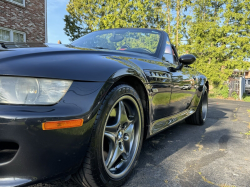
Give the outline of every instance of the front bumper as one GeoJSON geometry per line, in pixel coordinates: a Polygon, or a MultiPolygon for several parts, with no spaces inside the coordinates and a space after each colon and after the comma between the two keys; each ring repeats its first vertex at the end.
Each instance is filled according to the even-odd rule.
{"type": "Polygon", "coordinates": [[[95,120],[96,113],[100,103],[101,96],[100,91],[104,83],[100,83],[74,82],[68,92],[60,102],[52,106],[26,106],[0,105],[0,158],[0,182],[0,186],[14,186],[32,184],[62,177],[74,173],[79,168],[88,146],[91,133],[91,129],[95,120]],[[42,123],[48,121],[70,120],[71,119],[84,119],[83,127],[46,131],[42,130],[42,123]]]}

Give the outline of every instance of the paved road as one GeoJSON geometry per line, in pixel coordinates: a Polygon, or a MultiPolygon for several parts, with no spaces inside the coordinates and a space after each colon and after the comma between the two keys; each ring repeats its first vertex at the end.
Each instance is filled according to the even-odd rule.
{"type": "MultiPolygon", "coordinates": [[[[145,141],[141,153],[138,164],[130,180],[123,187],[141,186],[142,187],[159,187],[163,186],[176,187],[210,187],[219,186],[223,187],[240,186],[250,186],[250,138],[245,133],[250,132],[250,111],[248,114],[247,110],[250,110],[250,103],[223,100],[213,99],[209,99],[209,113],[206,123],[202,126],[187,125],[184,121],[145,141]]],[[[65,182],[58,181],[48,184],[41,184],[35,186],[37,187],[45,186],[48,187],[78,187],[71,181],[65,182]]]]}

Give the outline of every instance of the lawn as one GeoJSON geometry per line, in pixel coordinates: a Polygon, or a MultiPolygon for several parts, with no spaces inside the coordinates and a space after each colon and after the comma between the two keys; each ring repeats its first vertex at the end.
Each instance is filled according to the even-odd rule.
{"type": "Polygon", "coordinates": [[[248,102],[250,102],[250,95],[244,94],[243,97],[243,101],[248,102]]]}
{"type": "Polygon", "coordinates": [[[196,92],[196,89],[192,89],[190,90],[187,91],[196,92]]]}

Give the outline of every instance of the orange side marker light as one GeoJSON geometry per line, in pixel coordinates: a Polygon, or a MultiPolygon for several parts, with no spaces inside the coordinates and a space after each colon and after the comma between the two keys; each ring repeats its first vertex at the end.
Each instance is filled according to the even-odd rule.
{"type": "Polygon", "coordinates": [[[72,120],[58,121],[52,121],[43,123],[42,126],[43,130],[50,130],[61,129],[68,128],[81,127],[83,125],[83,121],[85,120],[81,119],[74,119],[76,120],[72,120]]]}

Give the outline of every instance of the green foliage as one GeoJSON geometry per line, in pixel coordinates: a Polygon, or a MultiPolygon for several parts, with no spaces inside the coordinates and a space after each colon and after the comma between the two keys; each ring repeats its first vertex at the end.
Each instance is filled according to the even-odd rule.
{"type": "Polygon", "coordinates": [[[249,0],[208,0],[201,1],[199,0],[194,0],[192,4],[192,9],[194,12],[190,21],[188,21],[190,26],[187,32],[187,45],[183,45],[182,52],[188,51],[188,53],[194,53],[198,60],[195,65],[198,70],[207,76],[212,84],[217,87],[227,80],[229,76],[231,76],[233,69],[246,69],[250,67],[248,62],[246,63],[250,49],[249,14],[250,13],[249,6],[249,0]]]}
{"type": "Polygon", "coordinates": [[[233,92],[231,96],[236,100],[237,98],[238,100],[238,94],[235,92],[233,92]]]}
{"type": "Polygon", "coordinates": [[[228,98],[229,94],[228,86],[224,85],[220,90],[220,95],[224,98],[228,98]]]}
{"type": "Polygon", "coordinates": [[[73,40],[80,37],[85,34],[93,31],[112,28],[151,28],[156,28],[160,29],[165,27],[166,23],[164,15],[163,2],[159,0],[114,0],[70,0],[67,6],[67,10],[71,19],[64,19],[66,23],[65,31],[68,36],[73,40]],[[76,27],[81,26],[83,30],[79,31],[70,26],[77,22],[76,27]]]}
{"type": "MultiPolygon", "coordinates": [[[[74,17],[71,15],[65,15],[64,22],[65,20],[66,24],[64,30],[66,35],[71,37],[71,41],[73,41],[79,38],[79,36],[85,35],[84,34],[83,29],[80,25],[80,20],[79,20],[75,17],[74,17]]],[[[86,34],[86,31],[85,32],[86,34]]]]}
{"type": "Polygon", "coordinates": [[[215,88],[211,91],[213,91],[213,93],[209,93],[209,97],[212,98],[216,98],[217,96],[221,96],[226,99],[227,98],[229,97],[229,90],[227,85],[224,85],[220,86],[216,88],[215,88]]]}
{"type": "Polygon", "coordinates": [[[208,97],[211,98],[216,98],[218,96],[214,93],[209,93],[208,97]]]}
{"type": "MultiPolygon", "coordinates": [[[[245,93],[243,95],[243,101],[248,102],[250,102],[250,96],[245,93]]],[[[248,112],[249,112],[249,111],[248,110],[248,112]]]]}
{"type": "MultiPolygon", "coordinates": [[[[219,89],[223,83],[232,75],[234,69],[242,70],[250,68],[249,56],[250,52],[250,0],[194,0],[190,1],[182,0],[115,0],[70,0],[67,6],[67,10],[69,14],[65,16],[65,33],[69,36],[72,41],[90,32],[103,29],[131,27],[136,28],[155,28],[166,31],[169,35],[172,43],[176,45],[178,49],[179,55],[187,53],[194,54],[197,58],[197,62],[191,66],[208,77],[210,84],[219,89]]],[[[226,97],[226,90],[223,95],[226,97]]]]}
{"type": "Polygon", "coordinates": [[[245,133],[245,135],[250,136],[250,130],[249,132],[245,133]]]}

